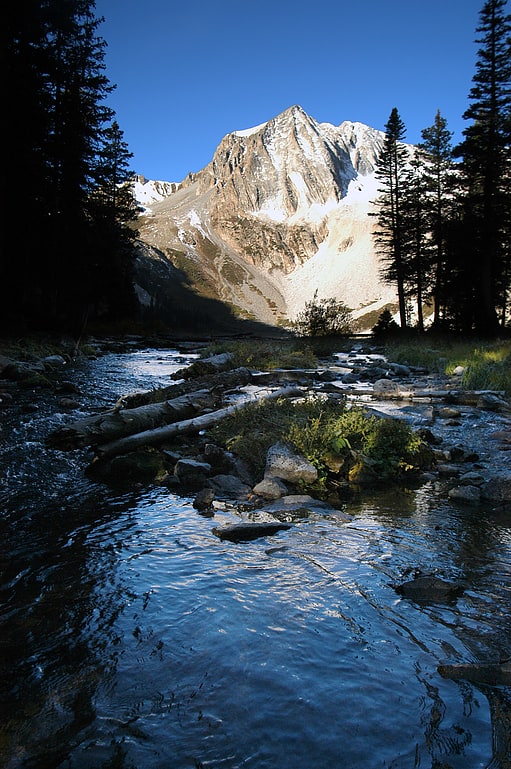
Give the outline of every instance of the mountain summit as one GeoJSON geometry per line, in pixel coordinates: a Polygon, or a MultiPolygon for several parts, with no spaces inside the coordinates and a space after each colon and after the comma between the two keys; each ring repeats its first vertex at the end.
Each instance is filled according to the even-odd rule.
{"type": "Polygon", "coordinates": [[[198,291],[233,305],[244,316],[274,324],[293,319],[317,290],[320,298],[332,296],[348,305],[356,316],[374,322],[374,313],[395,302],[394,290],[380,281],[378,260],[372,240],[373,219],[368,214],[378,189],[374,175],[375,163],[385,135],[363,124],[346,121],[337,126],[318,122],[296,105],[260,126],[232,132],[223,138],[206,168],[169,187],[171,193],[153,203],[145,199],[146,210],[140,224],[140,239],[160,251],[188,276],[198,291]]]}

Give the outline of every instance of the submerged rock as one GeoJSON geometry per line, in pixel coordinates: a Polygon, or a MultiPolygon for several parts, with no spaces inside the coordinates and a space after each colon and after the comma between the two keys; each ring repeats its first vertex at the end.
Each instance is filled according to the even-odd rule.
{"type": "Polygon", "coordinates": [[[285,530],[291,528],[291,524],[278,521],[269,521],[267,522],[245,522],[237,524],[232,524],[220,527],[215,527],[211,530],[220,540],[226,540],[237,543],[242,542],[252,541],[256,539],[272,535],[281,530],[285,530]]]}
{"type": "Polygon", "coordinates": [[[423,575],[415,578],[394,587],[395,591],[404,597],[417,601],[449,602],[456,600],[464,591],[462,587],[453,583],[443,580],[434,576],[423,575]]]}

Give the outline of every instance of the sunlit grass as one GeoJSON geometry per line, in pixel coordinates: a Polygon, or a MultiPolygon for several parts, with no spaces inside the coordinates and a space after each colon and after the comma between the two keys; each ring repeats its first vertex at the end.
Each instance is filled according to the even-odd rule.
{"type": "Polygon", "coordinates": [[[318,361],[316,355],[310,346],[302,344],[299,340],[281,341],[248,340],[246,341],[226,341],[218,343],[208,348],[205,352],[206,356],[225,352],[229,352],[234,356],[233,365],[263,370],[272,370],[276,368],[304,369],[315,367],[318,361]]]}
{"type": "Polygon", "coordinates": [[[395,343],[387,345],[385,353],[389,360],[415,366],[422,366],[435,373],[450,375],[459,367],[464,368],[460,384],[468,389],[480,390],[485,389],[503,391],[507,394],[511,394],[511,341],[480,342],[476,341],[441,341],[434,344],[415,340],[413,344],[408,343],[404,344],[395,343]]]}

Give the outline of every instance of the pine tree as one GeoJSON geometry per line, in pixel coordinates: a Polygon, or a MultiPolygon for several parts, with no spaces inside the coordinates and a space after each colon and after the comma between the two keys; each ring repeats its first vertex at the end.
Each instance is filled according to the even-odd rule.
{"type": "Polygon", "coordinates": [[[511,133],[511,17],[505,13],[506,0],[487,0],[481,10],[476,42],[480,45],[473,83],[469,96],[470,104],[463,117],[473,122],[464,130],[464,140],[456,151],[462,158],[467,187],[465,214],[465,226],[470,234],[470,267],[473,275],[476,298],[475,328],[481,334],[494,334],[499,328],[497,308],[504,309],[509,274],[506,219],[511,203],[511,191],[509,186],[511,133]]]}
{"type": "Polygon", "coordinates": [[[377,249],[384,262],[382,276],[387,282],[396,284],[399,304],[400,323],[402,329],[407,328],[406,287],[407,273],[405,247],[405,235],[402,211],[402,196],[408,158],[408,152],[403,143],[405,132],[405,126],[399,115],[397,108],[393,108],[385,127],[385,135],[383,147],[378,159],[375,172],[376,177],[380,183],[379,196],[375,202],[379,211],[373,215],[377,216],[378,224],[375,235],[377,249]]]}
{"type": "Polygon", "coordinates": [[[131,184],[133,175],[129,165],[132,154],[129,150],[117,120],[102,131],[102,149],[98,156],[94,172],[95,184],[94,190],[86,206],[94,223],[95,239],[95,256],[94,267],[96,274],[96,284],[102,305],[110,315],[133,313],[135,304],[133,289],[133,267],[134,253],[133,242],[138,232],[134,223],[139,213],[139,209],[134,198],[131,184]]]}
{"type": "Polygon", "coordinates": [[[423,159],[423,171],[426,187],[425,204],[430,235],[429,259],[432,273],[432,283],[431,292],[434,302],[434,314],[433,327],[440,327],[447,300],[445,289],[446,255],[446,241],[449,221],[454,203],[454,192],[457,182],[457,176],[454,168],[452,144],[452,134],[447,127],[447,123],[438,109],[433,125],[422,130],[423,142],[417,145],[423,159]]]}
{"type": "Polygon", "coordinates": [[[49,178],[46,152],[50,130],[51,101],[48,89],[48,73],[50,69],[46,47],[46,13],[39,0],[20,0],[15,3],[3,3],[0,13],[0,64],[3,77],[2,99],[4,115],[2,139],[4,150],[0,168],[3,197],[0,215],[1,246],[0,251],[0,284],[2,291],[0,314],[5,323],[8,318],[21,327],[27,310],[42,293],[41,287],[44,274],[44,250],[40,246],[46,242],[49,223],[49,178]],[[20,213],[23,217],[23,227],[19,229],[20,213]]]}
{"type": "Polygon", "coordinates": [[[425,165],[424,155],[420,150],[416,150],[403,174],[403,181],[401,199],[401,216],[403,236],[402,241],[403,262],[405,266],[404,277],[406,296],[415,301],[417,310],[417,328],[419,332],[424,332],[424,323],[423,308],[431,287],[430,250],[430,236],[427,203],[428,182],[425,172],[425,165]]]}
{"type": "Polygon", "coordinates": [[[87,202],[94,187],[93,171],[104,122],[112,118],[113,112],[102,103],[112,89],[105,75],[103,62],[105,42],[96,34],[100,21],[94,17],[94,0],[53,0],[50,7],[48,41],[53,55],[54,70],[51,83],[53,130],[48,154],[52,177],[52,201],[53,243],[47,261],[49,283],[47,295],[50,301],[47,310],[57,324],[67,319],[76,326],[96,303],[96,289],[92,248],[94,223],[87,215],[87,202]]]}
{"type": "Polygon", "coordinates": [[[0,277],[4,299],[0,306],[0,316],[18,325],[25,320],[32,325],[76,329],[88,313],[124,311],[133,305],[131,277],[134,205],[126,189],[128,152],[118,125],[112,122],[115,113],[103,103],[113,88],[106,77],[104,62],[105,41],[97,34],[102,19],[94,18],[95,0],[18,0],[13,4],[4,4],[0,13],[2,42],[1,61],[5,78],[4,101],[7,114],[5,146],[9,148],[2,165],[3,188],[11,191],[2,208],[2,252],[0,256],[0,277]],[[22,232],[13,226],[21,209],[27,223],[22,232]]]}

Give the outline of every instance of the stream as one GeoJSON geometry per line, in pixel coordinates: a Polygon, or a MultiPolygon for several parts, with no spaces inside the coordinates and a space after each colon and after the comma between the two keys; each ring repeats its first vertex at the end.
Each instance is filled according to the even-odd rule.
{"type": "MultiPolygon", "coordinates": [[[[53,392],[25,392],[20,401],[0,411],[0,607],[1,691],[0,764],[4,769],[421,769],[511,769],[511,689],[443,679],[436,669],[443,662],[496,662],[511,655],[511,515],[451,503],[432,480],[415,489],[394,488],[368,493],[343,506],[353,519],[346,524],[333,515],[316,515],[273,536],[241,544],[218,540],[211,531],[226,515],[200,516],[189,497],[179,497],[163,487],[153,486],[120,491],[89,480],[82,472],[90,457],[85,449],[67,453],[45,448],[48,432],[76,417],[60,409],[53,392]],[[463,595],[451,603],[415,602],[398,595],[393,586],[418,569],[463,585],[463,595]]],[[[80,388],[83,413],[110,407],[122,394],[169,384],[169,375],[191,359],[178,351],[146,349],[75,361],[65,376],[80,388]]]]}

